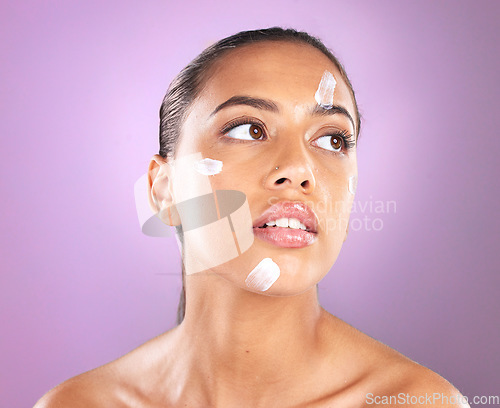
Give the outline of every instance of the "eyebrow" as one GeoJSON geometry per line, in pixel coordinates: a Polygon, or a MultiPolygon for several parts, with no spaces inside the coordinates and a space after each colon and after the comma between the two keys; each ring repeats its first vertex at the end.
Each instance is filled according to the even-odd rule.
{"type": "Polygon", "coordinates": [[[353,118],[350,114],[347,109],[340,105],[333,105],[331,108],[327,109],[319,105],[317,105],[312,109],[311,114],[316,115],[326,116],[329,115],[334,115],[338,113],[343,115],[347,117],[350,121],[352,124],[354,129],[356,129],[353,118]]]}
{"type": "Polygon", "coordinates": [[[229,99],[216,107],[216,109],[212,112],[210,116],[214,115],[223,109],[232,106],[241,105],[245,105],[277,113],[280,111],[277,106],[273,101],[264,99],[245,96],[234,96],[229,99]]]}
{"type": "MultiPolygon", "coordinates": [[[[246,96],[237,95],[232,97],[226,101],[217,106],[210,116],[213,116],[221,110],[233,106],[244,105],[276,113],[279,113],[279,109],[275,102],[271,100],[246,96]]],[[[347,109],[340,105],[333,105],[329,110],[317,104],[310,112],[312,115],[321,116],[334,115],[338,113],[347,117],[351,122],[355,130],[356,128],[353,119],[347,109]]]]}

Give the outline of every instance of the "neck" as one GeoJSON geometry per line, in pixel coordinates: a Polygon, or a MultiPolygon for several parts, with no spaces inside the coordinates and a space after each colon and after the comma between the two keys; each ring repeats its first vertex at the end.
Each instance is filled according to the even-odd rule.
{"type": "Polygon", "coordinates": [[[290,385],[299,383],[303,378],[310,377],[312,362],[320,359],[320,324],[325,313],[318,303],[316,286],[299,295],[283,297],[274,297],[257,294],[239,288],[215,274],[195,274],[186,277],[186,290],[187,298],[185,319],[178,329],[178,339],[182,340],[182,351],[193,371],[199,374],[198,383],[204,383],[212,398],[228,394],[227,390],[238,390],[237,398],[242,398],[241,389],[251,395],[263,398],[268,394],[279,392],[290,392],[290,385]]]}

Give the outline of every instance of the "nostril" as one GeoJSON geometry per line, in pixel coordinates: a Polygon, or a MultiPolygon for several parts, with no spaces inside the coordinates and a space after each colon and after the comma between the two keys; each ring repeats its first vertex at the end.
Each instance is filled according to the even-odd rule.
{"type": "Polygon", "coordinates": [[[309,182],[310,181],[306,180],[302,182],[301,185],[303,188],[308,188],[309,186],[309,182]]]}
{"type": "Polygon", "coordinates": [[[285,182],[286,178],[281,178],[277,180],[276,183],[277,184],[281,184],[285,182]]]}

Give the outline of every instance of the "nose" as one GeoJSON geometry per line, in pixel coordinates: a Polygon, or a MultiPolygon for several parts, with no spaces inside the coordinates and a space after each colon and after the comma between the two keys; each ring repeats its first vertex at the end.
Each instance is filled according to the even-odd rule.
{"type": "Polygon", "coordinates": [[[312,166],[307,157],[305,152],[300,149],[285,149],[280,156],[276,158],[274,162],[270,162],[268,173],[265,183],[266,188],[272,190],[279,190],[292,189],[304,194],[310,194],[315,190],[316,182],[312,166]]]}

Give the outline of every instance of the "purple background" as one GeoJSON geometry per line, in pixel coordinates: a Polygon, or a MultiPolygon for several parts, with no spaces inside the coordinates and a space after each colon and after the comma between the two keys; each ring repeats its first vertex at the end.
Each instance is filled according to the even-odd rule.
{"type": "Polygon", "coordinates": [[[307,30],[323,39],[343,61],[355,88],[364,119],[358,152],[359,176],[357,202],[396,201],[397,212],[354,214],[354,218],[382,219],[382,231],[351,230],[337,263],[319,287],[323,306],[354,326],[443,375],[468,396],[499,394],[500,338],[500,313],[498,245],[499,95],[498,21],[500,2],[488,1],[273,1],[225,2],[60,1],[2,2],[0,13],[1,51],[0,77],[1,191],[2,229],[0,247],[1,286],[0,383],[1,405],[9,408],[30,406],[50,388],[72,376],[108,362],[173,326],[180,285],[180,258],[174,238],[149,238],[140,232],[134,205],[133,184],[146,170],[150,158],[158,149],[157,133],[159,104],[172,77],[209,43],[240,30],[280,25],[307,30]]]}

